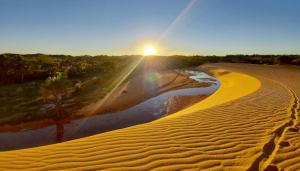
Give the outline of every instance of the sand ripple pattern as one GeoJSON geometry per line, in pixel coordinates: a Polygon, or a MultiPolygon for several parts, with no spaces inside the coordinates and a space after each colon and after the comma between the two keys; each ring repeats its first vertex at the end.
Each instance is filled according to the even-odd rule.
{"type": "MultiPolygon", "coordinates": [[[[266,69],[262,66],[245,65],[245,68],[239,64],[210,65],[210,67],[221,67],[240,72],[244,72],[257,78],[261,81],[261,88],[253,93],[235,100],[203,110],[167,119],[163,119],[148,123],[80,139],[59,144],[29,149],[5,152],[0,153],[0,170],[120,170],[234,170],[248,170],[257,162],[261,165],[273,166],[295,170],[300,169],[300,139],[297,118],[292,119],[295,124],[285,126],[279,141],[274,141],[274,135],[278,129],[290,121],[295,101],[297,93],[294,89],[297,85],[291,82],[289,89],[280,84],[281,80],[276,77],[267,77],[268,73],[273,73],[274,68],[266,69]],[[277,148],[270,148],[269,156],[264,156],[268,142],[274,142],[277,148]],[[257,68],[256,72],[252,72],[253,67],[257,68]],[[294,91],[294,98],[289,90],[294,91]],[[265,157],[259,160],[261,155],[265,157]]],[[[247,82],[236,84],[242,86],[247,82]]]]}

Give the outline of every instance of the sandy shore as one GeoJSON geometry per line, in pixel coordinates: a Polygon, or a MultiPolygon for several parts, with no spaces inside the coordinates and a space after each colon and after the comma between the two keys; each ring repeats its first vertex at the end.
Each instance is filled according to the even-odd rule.
{"type": "Polygon", "coordinates": [[[167,112],[166,110],[166,115],[172,114],[183,109],[193,105],[194,104],[208,97],[208,95],[195,95],[193,96],[175,96],[169,99],[168,103],[167,112]]]}
{"type": "Polygon", "coordinates": [[[106,99],[100,100],[83,108],[74,115],[80,116],[84,116],[88,115],[114,112],[123,110],[133,106],[152,97],[156,96],[160,94],[168,91],[188,88],[207,87],[211,84],[204,82],[198,82],[189,78],[188,76],[174,71],[161,71],[159,72],[143,73],[136,76],[125,82],[120,86],[106,99]]]}
{"type": "Polygon", "coordinates": [[[186,109],[161,119],[148,123],[58,144],[29,149],[5,152],[0,152],[0,169],[5,170],[124,170],[236,170],[260,170],[269,169],[300,170],[300,164],[299,108],[300,84],[300,67],[292,67],[272,66],[239,64],[212,64],[201,67],[214,74],[221,81],[221,87],[213,95],[198,103],[186,109]]]}

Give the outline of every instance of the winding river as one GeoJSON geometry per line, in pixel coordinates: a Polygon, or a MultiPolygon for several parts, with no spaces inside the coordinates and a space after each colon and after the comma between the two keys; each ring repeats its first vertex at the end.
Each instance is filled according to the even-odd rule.
{"type": "Polygon", "coordinates": [[[73,120],[68,123],[58,124],[42,128],[30,130],[24,130],[17,132],[6,132],[0,133],[0,149],[1,151],[26,148],[44,145],[56,143],[58,138],[64,141],[92,135],[109,131],[127,127],[152,121],[164,117],[167,113],[167,109],[169,104],[170,98],[177,96],[181,96],[210,95],[216,91],[219,88],[220,84],[217,79],[203,72],[196,70],[178,70],[177,72],[187,75],[192,79],[199,82],[205,82],[210,83],[210,87],[189,88],[170,91],[161,94],[151,98],[125,110],[117,112],[91,116],[89,117],[73,120]]]}

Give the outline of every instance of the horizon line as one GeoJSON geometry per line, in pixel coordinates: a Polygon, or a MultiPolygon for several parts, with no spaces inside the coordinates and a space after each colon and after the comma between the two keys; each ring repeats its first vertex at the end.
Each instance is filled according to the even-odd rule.
{"type": "MultiPolygon", "coordinates": [[[[238,55],[251,56],[259,55],[266,56],[278,56],[282,55],[291,56],[300,56],[300,53],[234,53],[232,54],[226,54],[222,55],[212,54],[193,54],[189,55],[183,54],[162,55],[152,55],[150,56],[157,57],[163,57],[180,56],[184,56],[188,57],[193,56],[211,56],[224,57],[233,55],[234,56],[238,55]]],[[[66,54],[54,53],[16,53],[6,52],[4,53],[0,53],[0,55],[10,54],[15,55],[43,55],[60,56],[58,55],[65,56],[71,56],[75,57],[86,56],[92,56],[90,57],[97,56],[112,56],[110,57],[117,56],[145,56],[147,55],[135,54],[117,54],[119,55],[113,54],[97,54],[91,55],[87,54],[77,55],[66,54]]]]}

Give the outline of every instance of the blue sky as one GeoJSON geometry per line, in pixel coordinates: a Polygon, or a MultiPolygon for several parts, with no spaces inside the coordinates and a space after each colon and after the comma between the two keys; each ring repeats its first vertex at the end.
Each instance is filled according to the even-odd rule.
{"type": "Polygon", "coordinates": [[[0,53],[38,53],[79,55],[86,54],[94,55],[99,54],[141,54],[145,45],[152,45],[156,47],[160,55],[188,54],[210,55],[243,54],[300,54],[300,0],[294,0],[0,0],[0,53]]]}

